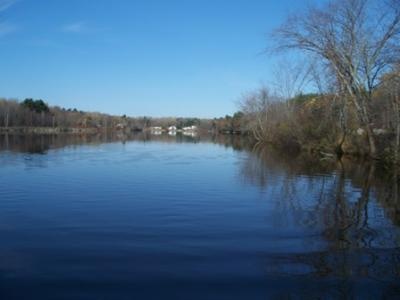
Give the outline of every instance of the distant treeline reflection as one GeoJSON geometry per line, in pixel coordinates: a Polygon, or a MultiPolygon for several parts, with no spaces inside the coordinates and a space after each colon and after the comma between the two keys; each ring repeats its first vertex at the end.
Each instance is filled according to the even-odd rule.
{"type": "Polygon", "coordinates": [[[0,135],[0,150],[27,153],[45,153],[50,150],[77,145],[98,144],[135,141],[145,143],[150,141],[162,143],[212,143],[236,150],[238,162],[237,174],[242,184],[258,187],[265,196],[265,201],[271,201],[274,208],[273,221],[277,228],[292,226],[304,229],[322,237],[325,247],[316,247],[316,252],[296,254],[288,249],[287,253],[265,254],[265,269],[277,276],[304,276],[306,286],[315,277],[325,281],[341,279],[343,283],[340,289],[334,284],[320,285],[323,290],[304,288],[305,291],[315,290],[320,295],[321,293],[335,297],[356,294],[359,287],[354,286],[352,278],[363,278],[383,283],[380,296],[391,297],[396,293],[400,292],[396,283],[400,276],[400,196],[399,175],[395,170],[391,173],[386,172],[372,161],[355,161],[343,157],[339,160],[335,158],[322,159],[303,152],[299,153],[282,152],[270,147],[260,147],[243,137],[230,135],[202,135],[192,136],[163,134],[157,136],[144,133],[132,134],[112,133],[108,135],[0,135]]]}
{"type": "Polygon", "coordinates": [[[147,132],[129,133],[114,131],[109,133],[85,134],[42,134],[6,134],[0,135],[0,151],[8,151],[35,154],[43,154],[52,149],[57,149],[69,146],[80,145],[88,145],[86,144],[96,145],[119,142],[124,143],[131,141],[147,142],[154,141],[168,143],[189,143],[210,142],[219,144],[239,150],[248,148],[254,142],[249,138],[236,136],[203,134],[198,134],[191,136],[182,134],[170,135],[166,134],[158,135],[153,135],[147,132]]]}

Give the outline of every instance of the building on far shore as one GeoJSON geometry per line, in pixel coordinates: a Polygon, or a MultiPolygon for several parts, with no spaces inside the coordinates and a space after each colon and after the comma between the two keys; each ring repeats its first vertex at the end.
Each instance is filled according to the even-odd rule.
{"type": "Polygon", "coordinates": [[[154,127],[150,127],[150,130],[151,134],[157,135],[161,135],[163,131],[162,127],[156,126],[152,126],[154,127]]]}
{"type": "Polygon", "coordinates": [[[169,132],[176,132],[177,131],[177,127],[175,126],[169,126],[168,129],[169,132]]]}
{"type": "Polygon", "coordinates": [[[185,132],[193,132],[197,131],[197,126],[193,126],[195,125],[192,126],[184,127],[181,129],[185,132]]]}

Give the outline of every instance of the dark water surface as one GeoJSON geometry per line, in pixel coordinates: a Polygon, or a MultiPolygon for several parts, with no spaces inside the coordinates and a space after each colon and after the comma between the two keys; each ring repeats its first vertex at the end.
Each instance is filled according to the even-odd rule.
{"type": "Polygon", "coordinates": [[[0,299],[354,299],[395,299],[400,297],[400,212],[399,183],[396,174],[386,175],[372,164],[321,160],[303,155],[297,156],[266,149],[250,149],[243,140],[231,138],[154,137],[150,139],[142,137],[0,136],[0,299]]]}

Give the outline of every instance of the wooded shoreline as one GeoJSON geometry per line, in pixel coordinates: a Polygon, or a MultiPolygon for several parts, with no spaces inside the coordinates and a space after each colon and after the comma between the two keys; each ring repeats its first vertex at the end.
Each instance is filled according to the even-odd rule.
{"type": "Polygon", "coordinates": [[[0,127],[0,134],[37,134],[41,135],[52,134],[94,134],[99,132],[99,129],[95,128],[74,128],[54,127],[56,128],[50,127],[7,127],[9,128],[4,127],[0,127]]]}

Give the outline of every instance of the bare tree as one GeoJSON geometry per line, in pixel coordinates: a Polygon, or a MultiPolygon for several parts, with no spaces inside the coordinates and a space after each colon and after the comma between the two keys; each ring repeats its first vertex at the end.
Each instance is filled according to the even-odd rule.
{"type": "Polygon", "coordinates": [[[394,151],[395,155],[395,162],[399,162],[399,158],[400,138],[400,75],[399,72],[395,78],[394,77],[393,84],[391,94],[392,105],[393,107],[395,118],[395,130],[396,134],[395,143],[395,147],[394,151]]]}
{"type": "Polygon", "coordinates": [[[276,93],[281,99],[288,100],[302,93],[304,88],[309,84],[312,77],[310,76],[313,69],[314,61],[310,60],[302,59],[298,60],[286,58],[278,62],[275,67],[274,74],[273,72],[274,77],[272,83],[276,93]]]}
{"type": "Polygon", "coordinates": [[[318,91],[320,99],[325,98],[330,100],[329,110],[333,111],[337,110],[336,119],[335,121],[340,129],[340,136],[337,141],[335,151],[339,156],[343,154],[343,145],[349,132],[348,123],[348,105],[347,94],[341,83],[337,81],[336,77],[331,75],[333,74],[329,64],[319,62],[315,60],[311,67],[310,74],[312,83],[314,83],[318,91]]]}
{"type": "Polygon", "coordinates": [[[384,85],[381,87],[384,93],[384,97],[389,100],[390,108],[387,118],[390,123],[395,134],[395,139],[393,147],[394,161],[398,163],[400,160],[399,154],[400,146],[400,63],[393,71],[385,75],[383,78],[384,85]]]}
{"type": "Polygon", "coordinates": [[[271,111],[271,105],[279,99],[271,93],[269,89],[265,87],[261,87],[260,89],[254,92],[251,92],[243,96],[243,97],[239,104],[242,112],[247,116],[248,120],[248,126],[247,130],[251,131],[253,135],[258,142],[267,142],[269,138],[270,131],[268,127],[270,121],[271,111]]]}
{"type": "Polygon", "coordinates": [[[323,59],[330,67],[341,86],[347,94],[347,98],[356,109],[359,121],[367,133],[370,155],[376,158],[377,150],[371,122],[371,114],[369,108],[373,93],[380,84],[381,75],[386,72],[399,53],[400,19],[400,0],[381,1],[355,0],[333,0],[321,7],[310,7],[304,15],[293,15],[274,33],[278,44],[276,49],[296,49],[305,51],[323,59]]]}

